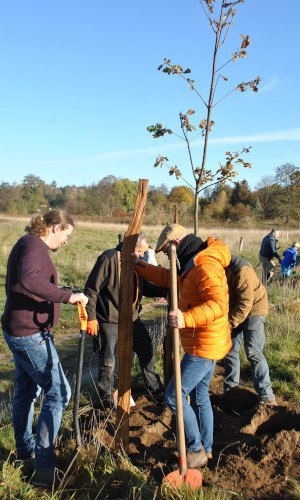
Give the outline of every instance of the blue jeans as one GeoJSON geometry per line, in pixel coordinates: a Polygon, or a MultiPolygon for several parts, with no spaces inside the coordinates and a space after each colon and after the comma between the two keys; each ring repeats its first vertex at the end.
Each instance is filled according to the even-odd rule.
{"type": "Polygon", "coordinates": [[[268,364],[263,353],[263,349],[265,341],[264,328],[265,316],[253,316],[248,318],[236,328],[232,330],[232,348],[225,358],[224,363],[225,374],[224,381],[224,391],[239,385],[240,373],[240,363],[239,352],[243,339],[246,356],[252,366],[254,387],[258,395],[259,401],[270,401],[275,399],[270,380],[268,364]]]}
{"type": "MultiPolygon", "coordinates": [[[[185,353],[181,363],[181,377],[182,393],[183,415],[186,446],[187,451],[199,452],[203,445],[206,452],[212,451],[213,435],[213,414],[209,394],[209,384],[215,369],[215,361],[185,353]],[[187,395],[190,395],[190,405],[187,400],[187,395]]],[[[176,414],[176,407],[174,381],[174,376],[173,376],[165,392],[165,401],[175,416],[176,414]]]]}
{"type": "Polygon", "coordinates": [[[43,470],[55,467],[54,445],[61,422],[62,414],[70,399],[71,393],[69,384],[65,376],[56,350],[53,341],[53,334],[44,332],[25,337],[16,337],[3,332],[6,341],[14,357],[16,376],[16,389],[13,404],[13,421],[18,459],[26,459],[35,454],[35,470],[43,470]],[[44,400],[36,428],[36,439],[34,439],[32,428],[34,409],[34,403],[42,388],[44,392],[44,400]]]}
{"type": "Polygon", "coordinates": [[[291,272],[291,267],[287,267],[281,266],[281,274],[282,274],[287,277],[289,277],[291,272]]]}

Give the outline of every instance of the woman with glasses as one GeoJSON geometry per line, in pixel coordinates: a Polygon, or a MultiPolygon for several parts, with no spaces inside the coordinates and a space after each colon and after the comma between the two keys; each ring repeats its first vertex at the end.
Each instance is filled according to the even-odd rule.
{"type": "Polygon", "coordinates": [[[34,463],[35,474],[33,480],[34,486],[47,487],[57,486],[59,482],[59,475],[55,465],[54,444],[61,422],[62,414],[70,399],[71,390],[62,368],[53,340],[52,328],[58,323],[62,303],[76,304],[80,299],[85,305],[89,299],[82,293],[73,294],[58,287],[56,269],[49,255],[49,250],[56,251],[71,238],[74,224],[70,215],[62,210],[50,210],[42,216],[38,215],[33,217],[25,229],[27,234],[21,237],[14,246],[9,256],[7,266],[6,289],[7,298],[4,312],[1,319],[4,337],[14,357],[16,376],[16,389],[13,404],[13,421],[17,452],[17,458],[29,466],[34,463]],[[44,399],[37,425],[35,437],[32,429],[34,409],[34,403],[42,389],[44,393],[44,399]]]}

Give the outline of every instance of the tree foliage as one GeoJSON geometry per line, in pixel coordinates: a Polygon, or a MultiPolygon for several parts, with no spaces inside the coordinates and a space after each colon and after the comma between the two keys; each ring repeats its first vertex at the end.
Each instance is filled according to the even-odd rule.
{"type": "MultiPolygon", "coordinates": [[[[55,207],[65,209],[75,216],[90,217],[103,221],[127,222],[129,219],[137,183],[126,179],[118,179],[113,176],[105,177],[100,181],[89,186],[81,186],[69,185],[62,187],[57,186],[55,181],[48,185],[40,178],[29,174],[20,185],[4,182],[0,183],[0,212],[7,214],[30,214],[35,206],[35,211],[40,213],[55,207]]],[[[299,168],[291,164],[287,170],[277,167],[276,172],[288,171],[293,173],[292,181],[287,182],[276,176],[264,176],[252,192],[246,180],[239,181],[234,186],[218,184],[204,191],[200,201],[201,212],[203,220],[212,221],[242,223],[256,223],[262,221],[276,221],[276,225],[298,224],[300,216],[300,185],[293,180],[299,173],[299,168]]],[[[145,223],[150,224],[166,224],[174,219],[174,204],[178,209],[178,213],[181,223],[191,226],[193,222],[193,191],[187,186],[177,186],[170,190],[163,184],[157,187],[149,186],[145,217],[145,223]]]]}
{"type": "Polygon", "coordinates": [[[47,205],[46,198],[45,200],[43,189],[45,183],[39,177],[29,174],[24,178],[20,191],[22,197],[27,203],[27,209],[29,213],[32,213],[42,211],[47,205]]]}
{"type": "Polygon", "coordinates": [[[209,92],[209,96],[206,101],[198,90],[194,80],[190,78],[191,71],[189,67],[185,69],[179,64],[172,64],[170,59],[165,58],[162,64],[157,68],[167,75],[175,75],[183,79],[188,85],[191,90],[195,92],[202,102],[206,109],[206,116],[201,119],[198,126],[191,122],[191,117],[195,114],[195,110],[190,109],[185,113],[179,113],[179,119],[181,132],[178,134],[158,123],[147,128],[154,138],[160,138],[166,134],[170,135],[174,134],[186,143],[194,182],[192,186],[182,175],[182,169],[177,165],[169,165],[167,156],[157,156],[154,167],[167,165],[170,175],[175,175],[177,179],[182,178],[194,191],[194,231],[197,235],[198,219],[198,205],[200,192],[207,187],[218,183],[224,186],[226,182],[234,180],[238,173],[236,169],[239,165],[249,169],[251,164],[247,162],[240,156],[249,153],[250,148],[246,147],[239,151],[225,153],[225,161],[213,170],[206,167],[206,160],[209,135],[215,123],[211,118],[213,108],[231,93],[236,91],[245,92],[248,88],[257,93],[260,80],[259,76],[249,82],[241,82],[233,88],[225,91],[221,99],[216,99],[216,90],[221,80],[227,84],[228,78],[220,72],[228,63],[236,61],[241,58],[245,58],[250,41],[249,36],[241,35],[242,40],[240,45],[228,60],[217,65],[219,50],[226,40],[235,17],[238,4],[245,0],[238,0],[232,1],[222,0],[218,1],[219,9],[219,14],[215,17],[216,0],[198,0],[209,22],[210,27],[214,33],[215,41],[212,64],[211,82],[209,92]],[[198,166],[194,161],[192,154],[190,134],[199,130],[204,139],[202,159],[198,166]]]}
{"type": "Polygon", "coordinates": [[[233,206],[238,204],[239,203],[240,203],[246,206],[249,205],[251,208],[254,204],[255,200],[255,198],[251,192],[247,181],[245,180],[240,181],[242,182],[236,182],[231,195],[231,203],[233,206]]]}
{"type": "Polygon", "coordinates": [[[168,197],[169,201],[175,203],[173,204],[178,204],[183,203],[189,205],[193,205],[193,193],[191,189],[189,187],[185,186],[177,186],[179,187],[174,187],[168,197]]]}
{"type": "Polygon", "coordinates": [[[277,184],[284,188],[290,188],[299,187],[300,185],[300,172],[299,168],[290,163],[286,163],[286,164],[280,166],[276,168],[275,173],[275,180],[277,184]]]}
{"type": "Polygon", "coordinates": [[[138,186],[137,182],[130,181],[127,177],[126,179],[115,179],[113,187],[113,192],[116,197],[116,200],[120,199],[121,203],[121,208],[127,212],[133,210],[135,202],[138,189],[138,186]]]}

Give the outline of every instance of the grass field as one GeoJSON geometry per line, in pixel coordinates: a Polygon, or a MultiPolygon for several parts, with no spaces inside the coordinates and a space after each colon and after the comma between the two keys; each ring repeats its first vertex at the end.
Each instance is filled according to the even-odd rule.
{"type": "MultiPolygon", "coordinates": [[[[109,487],[111,481],[118,477],[120,482],[120,498],[161,498],[165,496],[158,485],[148,481],[141,470],[137,470],[125,455],[120,460],[108,453],[99,455],[99,449],[89,444],[82,451],[76,473],[81,477],[82,489],[72,492],[57,493],[53,496],[46,492],[36,489],[26,482],[20,467],[13,462],[15,449],[11,417],[11,404],[14,387],[14,366],[10,353],[1,334],[0,336],[0,392],[3,397],[0,414],[0,498],[22,499],[73,498],[79,499],[110,498],[109,487]],[[98,482],[98,477],[102,478],[102,487],[98,482]],[[101,489],[105,482],[105,489],[101,489]]],[[[299,405],[299,322],[300,300],[299,291],[300,277],[298,271],[290,280],[283,283],[278,279],[268,287],[269,301],[269,313],[266,323],[266,341],[265,352],[275,393],[290,405],[299,405]]],[[[115,247],[118,242],[118,234],[126,232],[127,226],[79,222],[75,226],[71,241],[51,257],[58,271],[59,285],[68,284],[83,288],[88,275],[100,253],[109,248],[115,247]]],[[[227,244],[231,252],[247,259],[255,267],[259,261],[258,255],[261,241],[267,232],[263,230],[216,228],[199,228],[199,235],[204,241],[209,235],[219,238],[227,244]],[[243,238],[243,247],[240,252],[240,239],[243,238]]],[[[12,247],[19,237],[23,235],[28,218],[12,218],[0,216],[0,309],[2,313],[5,302],[5,282],[7,258],[12,247]]],[[[73,332],[78,332],[78,323],[77,308],[63,304],[60,322],[54,331],[62,358],[76,355],[76,337],[73,332]]],[[[279,254],[294,241],[300,239],[300,232],[295,230],[283,230],[281,234],[279,254]]],[[[143,227],[143,231],[147,234],[153,247],[162,228],[158,226],[143,227]]],[[[251,382],[251,369],[242,349],[241,351],[242,375],[251,382]]],[[[58,446],[60,453],[60,461],[63,462],[69,451],[68,443],[64,442],[64,436],[59,435],[58,446]]],[[[212,491],[199,498],[231,498],[231,494],[227,492],[212,491]]],[[[71,429],[72,417],[72,402],[64,415],[64,427],[71,429]]],[[[182,492],[167,498],[195,498],[182,492]]],[[[168,266],[166,257],[158,254],[158,263],[168,266]]],[[[256,272],[260,275],[260,265],[256,272]]]]}

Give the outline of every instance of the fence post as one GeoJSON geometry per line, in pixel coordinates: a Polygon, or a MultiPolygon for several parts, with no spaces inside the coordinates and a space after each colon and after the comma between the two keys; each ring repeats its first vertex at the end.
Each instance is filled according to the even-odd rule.
{"type": "Polygon", "coordinates": [[[241,252],[243,248],[244,241],[244,237],[242,237],[240,238],[239,251],[241,252]]]}

